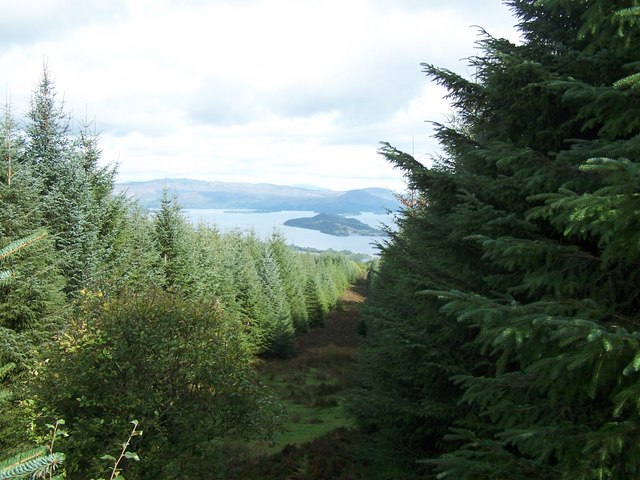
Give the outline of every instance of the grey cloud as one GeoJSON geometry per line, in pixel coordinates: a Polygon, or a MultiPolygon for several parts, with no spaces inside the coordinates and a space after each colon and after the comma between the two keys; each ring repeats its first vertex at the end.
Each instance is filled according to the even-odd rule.
{"type": "Polygon", "coordinates": [[[223,126],[246,123],[257,119],[260,113],[266,106],[266,99],[253,90],[246,88],[242,85],[214,78],[210,78],[205,81],[203,86],[187,105],[188,114],[192,122],[223,126]]]}
{"type": "Polygon", "coordinates": [[[329,77],[325,83],[302,84],[280,88],[263,89],[256,91],[246,89],[242,86],[215,79],[209,79],[189,106],[189,115],[193,121],[221,125],[228,125],[257,120],[259,116],[270,113],[285,117],[299,117],[306,118],[325,113],[338,112],[340,122],[346,126],[377,123],[386,119],[417,95],[424,82],[419,63],[420,59],[399,59],[394,61],[372,59],[364,60],[362,64],[354,66],[351,72],[336,72],[336,79],[329,77]]]}
{"type": "Polygon", "coordinates": [[[125,13],[126,9],[125,0],[103,0],[95,2],[84,0],[50,0],[46,1],[30,0],[10,2],[3,6],[0,18],[0,47],[6,47],[18,44],[28,44],[52,38],[69,29],[90,23],[100,23],[112,21],[125,13]]]}
{"type": "Polygon", "coordinates": [[[469,12],[473,17],[489,18],[493,15],[507,10],[510,8],[506,3],[507,0],[404,0],[400,2],[396,0],[370,0],[372,4],[381,9],[392,10],[396,10],[408,12],[417,12],[427,10],[452,10],[469,12]]]}
{"type": "Polygon", "coordinates": [[[414,93],[418,91],[419,83],[415,85],[405,79],[398,78],[396,84],[390,79],[385,78],[382,82],[378,79],[371,79],[370,84],[354,85],[347,89],[333,90],[323,90],[322,87],[310,88],[303,87],[294,91],[278,92],[271,98],[271,107],[283,116],[306,117],[324,113],[339,112],[339,121],[347,126],[365,123],[375,123],[386,119],[412,98],[414,93]]]}

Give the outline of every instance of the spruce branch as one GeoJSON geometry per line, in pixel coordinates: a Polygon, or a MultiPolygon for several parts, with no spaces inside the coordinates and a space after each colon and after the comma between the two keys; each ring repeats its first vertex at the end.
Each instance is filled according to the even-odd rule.
{"type": "MultiPolygon", "coordinates": [[[[23,249],[40,240],[46,235],[46,231],[40,230],[26,237],[21,238],[12,242],[0,250],[0,262],[5,260],[10,256],[23,249]]],[[[13,280],[14,274],[11,270],[2,270],[0,273],[0,286],[6,285],[13,280]]]]}
{"type": "Polygon", "coordinates": [[[16,240],[12,242],[8,245],[0,250],[0,261],[4,260],[11,255],[22,249],[27,247],[32,244],[41,239],[46,235],[46,231],[38,231],[26,237],[16,240]]]}
{"type": "Polygon", "coordinates": [[[20,453],[0,462],[0,480],[10,480],[24,478],[28,476],[32,478],[52,478],[53,471],[64,461],[64,454],[60,453],[48,453],[47,447],[39,447],[28,451],[20,453]]]}

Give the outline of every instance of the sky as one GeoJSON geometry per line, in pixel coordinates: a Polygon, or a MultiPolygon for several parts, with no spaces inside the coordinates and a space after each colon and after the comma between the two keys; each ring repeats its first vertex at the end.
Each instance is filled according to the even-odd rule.
{"type": "Polygon", "coordinates": [[[54,81],[58,97],[74,119],[94,122],[99,135],[103,163],[117,163],[119,181],[177,178],[290,185],[310,185],[337,190],[377,186],[400,191],[404,188],[403,176],[376,153],[383,140],[427,163],[439,147],[432,137],[431,122],[446,122],[452,112],[441,89],[424,75],[420,62],[430,63],[472,77],[466,58],[478,54],[479,25],[493,36],[517,40],[516,20],[499,0],[0,0],[0,93],[18,118],[23,117],[45,65],[54,81]]]}

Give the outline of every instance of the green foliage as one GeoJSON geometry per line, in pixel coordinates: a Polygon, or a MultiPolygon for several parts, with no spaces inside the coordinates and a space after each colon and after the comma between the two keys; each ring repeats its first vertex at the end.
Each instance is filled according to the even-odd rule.
{"type": "Polygon", "coordinates": [[[117,199],[111,198],[116,170],[112,167],[99,167],[98,135],[91,130],[91,125],[84,122],[78,136],[72,134],[71,121],[62,104],[57,101],[55,87],[49,73],[45,67],[39,84],[34,93],[27,116],[28,120],[25,130],[25,151],[20,161],[30,169],[35,187],[40,199],[44,225],[54,236],[57,250],[62,259],[62,269],[67,281],[66,292],[72,297],[83,287],[94,286],[101,259],[106,255],[107,244],[103,240],[109,233],[110,210],[117,199]]]}
{"type": "Polygon", "coordinates": [[[637,447],[640,429],[640,411],[637,404],[638,310],[638,164],[639,152],[638,92],[628,74],[637,68],[640,45],[636,25],[637,1],[510,0],[524,40],[521,46],[483,34],[480,55],[469,60],[475,72],[474,81],[425,63],[425,73],[447,89],[457,115],[452,123],[435,127],[444,155],[428,167],[385,143],[380,152],[406,174],[409,186],[416,192],[399,219],[399,230],[385,247],[375,276],[365,323],[366,343],[360,362],[360,382],[351,406],[363,429],[370,434],[378,449],[372,453],[374,464],[384,463],[403,472],[403,478],[518,478],[625,479],[640,476],[637,447]]]}
{"type": "Polygon", "coordinates": [[[0,479],[4,480],[23,479],[28,478],[32,479],[59,478],[51,476],[53,472],[64,460],[64,455],[60,453],[49,453],[48,449],[44,447],[41,447],[12,456],[0,462],[0,479]]]}
{"type": "MultiPolygon", "coordinates": [[[[286,356],[292,353],[294,335],[309,328],[309,314],[324,317],[359,270],[355,262],[340,254],[303,254],[292,250],[278,233],[263,241],[250,233],[222,233],[203,225],[194,228],[183,219],[177,199],[165,193],[160,210],[148,213],[123,195],[112,195],[116,168],[101,165],[99,139],[92,124],[82,121],[76,129],[58,98],[47,68],[33,94],[25,126],[19,129],[7,105],[0,131],[0,329],[0,451],[22,451],[25,444],[45,443],[45,433],[52,418],[67,418],[69,437],[59,439],[68,456],[66,472],[71,479],[104,473],[104,454],[128,434],[128,419],[137,418],[146,426],[144,439],[135,434],[112,465],[111,477],[119,476],[123,467],[132,478],[188,478],[217,475],[223,468],[221,445],[223,438],[268,437],[279,427],[279,405],[257,381],[253,367],[256,354],[286,356]],[[140,463],[126,465],[140,451],[140,463]]],[[[58,462],[61,456],[33,462],[58,462]]]]}
{"type": "Polygon", "coordinates": [[[66,423],[61,419],[56,421],[55,425],[47,425],[50,432],[48,447],[38,447],[34,449],[27,450],[23,450],[3,460],[0,460],[0,479],[6,480],[13,479],[36,479],[40,478],[45,479],[55,479],[62,478],[54,473],[63,462],[65,458],[64,453],[54,452],[54,448],[55,442],[58,437],[66,435],[66,432],[59,427],[66,423]]]}
{"type": "Polygon", "coordinates": [[[292,322],[297,332],[303,332],[307,330],[309,323],[308,314],[305,302],[304,288],[305,284],[305,277],[302,265],[297,254],[286,244],[285,239],[281,234],[275,233],[268,239],[268,248],[277,265],[279,275],[289,306],[292,322]]]}
{"type": "Polygon", "coordinates": [[[39,404],[67,419],[70,436],[64,442],[70,472],[98,473],[92,458],[123,436],[127,418],[137,418],[145,427],[145,436],[132,445],[142,458],[138,465],[126,467],[130,476],[141,478],[172,478],[171,472],[177,468],[194,474],[216,455],[216,440],[231,432],[252,437],[270,436],[277,424],[277,407],[256,381],[250,355],[237,322],[226,316],[213,304],[188,302],[176,295],[156,290],[105,301],[100,295],[89,298],[83,315],[78,318],[60,341],[49,351],[39,369],[33,392],[39,404]]]}
{"type": "Polygon", "coordinates": [[[292,352],[293,346],[294,325],[291,316],[290,306],[286,294],[278,267],[268,246],[262,245],[257,254],[256,260],[258,263],[257,267],[266,304],[265,314],[262,324],[258,326],[263,330],[265,341],[264,347],[265,353],[280,356],[287,356],[292,352]]]}
{"type": "Polygon", "coordinates": [[[4,245],[2,260],[7,269],[0,273],[5,282],[0,282],[0,327],[7,328],[0,335],[5,346],[0,355],[5,361],[17,361],[25,352],[22,347],[19,352],[7,344],[15,341],[4,338],[28,333],[37,335],[53,328],[51,324],[64,303],[62,292],[65,282],[59,271],[60,260],[54,249],[54,238],[48,234],[45,238],[40,200],[37,191],[38,182],[34,180],[31,169],[20,161],[24,156],[24,146],[9,107],[7,105],[0,133],[0,244],[4,245]],[[26,253],[22,249],[27,246],[31,246],[26,253]]]}
{"type": "Polygon", "coordinates": [[[139,423],[136,419],[130,422],[133,426],[128,438],[122,445],[118,458],[116,458],[108,454],[106,454],[100,457],[101,460],[108,460],[113,462],[110,474],[109,480],[113,480],[115,478],[125,479],[121,474],[122,470],[120,464],[124,458],[136,461],[140,461],[138,454],[134,452],[127,451],[133,438],[137,436],[141,436],[144,432],[142,430],[138,430],[139,423]]]}
{"type": "MultiPolygon", "coordinates": [[[[45,232],[36,232],[27,237],[21,238],[12,242],[8,245],[0,249],[0,261],[6,260],[9,256],[14,254],[20,250],[43,238],[45,236],[45,232]]],[[[12,282],[14,278],[14,275],[11,271],[5,270],[0,272],[0,286],[6,285],[12,282]]]]}
{"type": "Polygon", "coordinates": [[[92,289],[102,291],[106,294],[116,295],[128,290],[132,290],[141,287],[163,285],[164,272],[159,261],[159,255],[154,239],[154,223],[147,213],[130,200],[120,197],[111,203],[111,208],[107,214],[109,219],[103,223],[110,225],[101,242],[106,245],[95,276],[95,284],[92,289]]]}
{"type": "Polygon", "coordinates": [[[187,252],[187,224],[181,212],[181,208],[175,196],[170,199],[168,190],[164,189],[160,209],[154,213],[154,239],[159,256],[160,269],[163,273],[163,286],[169,289],[187,288],[189,267],[187,252]]]}
{"type": "Polygon", "coordinates": [[[305,297],[308,321],[311,326],[322,326],[329,311],[329,306],[323,291],[320,287],[320,282],[316,272],[311,272],[307,277],[305,287],[305,297]]]}

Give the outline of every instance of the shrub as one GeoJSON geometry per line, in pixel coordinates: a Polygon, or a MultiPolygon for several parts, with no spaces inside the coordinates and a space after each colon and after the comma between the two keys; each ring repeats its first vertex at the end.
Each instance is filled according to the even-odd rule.
{"type": "Polygon", "coordinates": [[[126,467],[128,478],[184,478],[195,476],[214,478],[223,465],[216,461],[220,439],[228,433],[250,437],[268,437],[276,429],[279,416],[274,401],[256,381],[251,363],[251,355],[240,327],[213,304],[189,302],[174,294],[154,290],[141,294],[124,295],[112,301],[105,301],[98,295],[92,295],[83,308],[83,314],[73,322],[63,337],[41,362],[34,388],[36,403],[41,409],[67,421],[69,436],[62,448],[67,454],[69,476],[80,475],[83,479],[100,472],[100,468],[94,459],[113,449],[112,445],[125,436],[131,419],[136,418],[144,428],[144,435],[135,439],[130,448],[139,454],[141,461],[126,467]]]}

